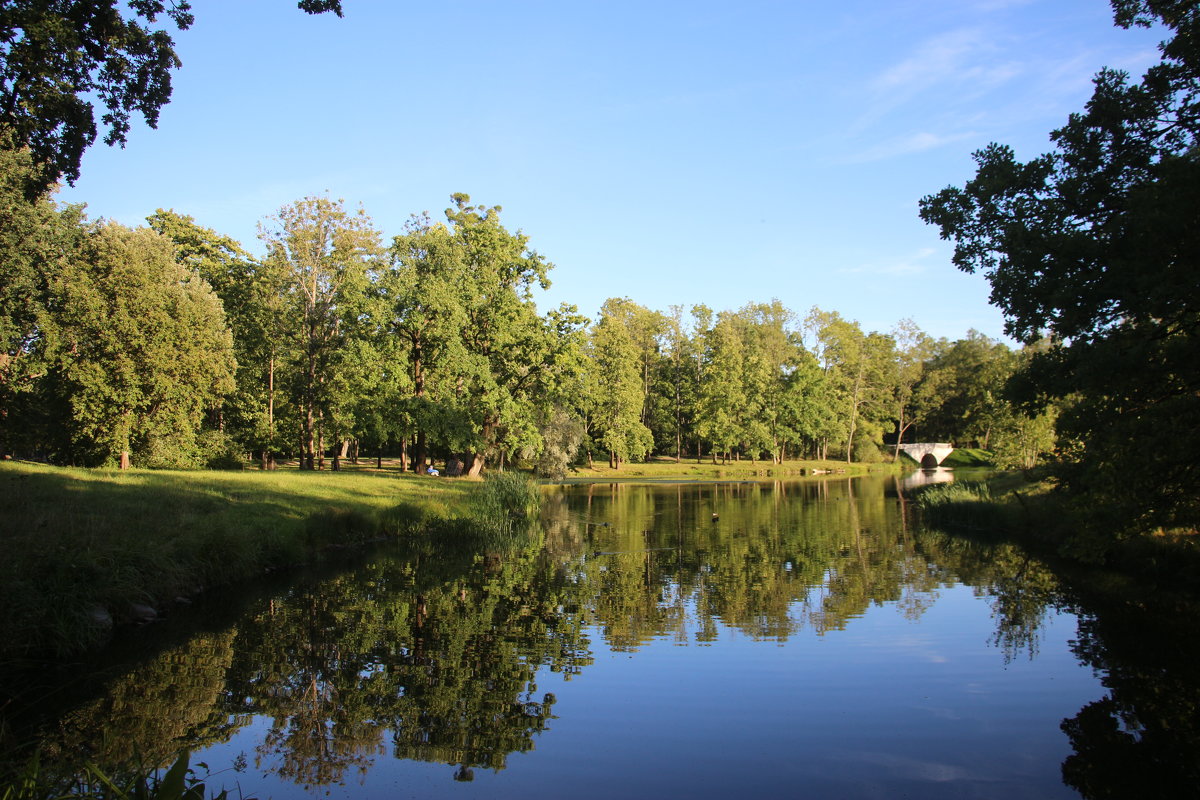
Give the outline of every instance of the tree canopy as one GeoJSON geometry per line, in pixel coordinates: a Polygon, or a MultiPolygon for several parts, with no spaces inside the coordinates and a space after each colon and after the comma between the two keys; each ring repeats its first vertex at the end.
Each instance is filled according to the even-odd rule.
{"type": "Polygon", "coordinates": [[[974,155],[979,168],[973,181],[922,199],[920,215],[955,243],[954,263],[966,272],[982,271],[992,285],[992,301],[1005,312],[1007,332],[1029,344],[1048,336],[1052,344],[1032,360],[1019,386],[1027,403],[1042,404],[1055,398],[1066,403],[1059,427],[1075,456],[1062,474],[1072,489],[1117,498],[1127,526],[1194,524],[1200,516],[1200,500],[1194,490],[1200,471],[1195,456],[1197,433],[1179,421],[1200,418],[1200,287],[1195,275],[1200,239],[1195,209],[1200,208],[1200,58],[1196,49],[1200,11],[1192,1],[1114,0],[1116,22],[1122,26],[1161,24],[1173,35],[1160,45],[1162,60],[1135,82],[1126,73],[1105,68],[1095,77],[1093,94],[1086,107],[1050,135],[1054,150],[1027,162],[1018,161],[1010,147],[994,144],[974,155]],[[1130,458],[1137,458],[1137,470],[1124,469],[1130,458]]]}
{"type": "MultiPolygon", "coordinates": [[[[163,16],[179,30],[187,30],[195,20],[188,0],[130,0],[122,5],[115,0],[0,0],[0,145],[13,149],[28,148],[39,168],[31,177],[26,192],[32,195],[63,179],[73,183],[78,177],[83,152],[97,139],[96,105],[100,105],[105,144],[124,146],[134,113],[140,114],[148,126],[156,128],[161,108],[169,102],[172,92],[171,72],[182,65],[168,29],[154,27],[163,16]]],[[[308,13],[342,13],[340,0],[299,0],[298,7],[308,13]]]]}

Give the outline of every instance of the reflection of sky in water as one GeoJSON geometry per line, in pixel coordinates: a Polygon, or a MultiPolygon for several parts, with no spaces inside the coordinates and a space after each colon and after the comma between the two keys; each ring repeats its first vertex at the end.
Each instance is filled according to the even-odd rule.
{"type": "MultiPolygon", "coordinates": [[[[899,514],[898,475],[757,484],[577,487],[547,495],[543,549],[427,548],[418,559],[390,550],[349,572],[297,587],[260,604],[209,645],[164,653],[169,680],[204,674],[190,706],[161,699],[166,712],[221,722],[229,709],[242,709],[228,741],[193,755],[219,771],[244,754],[247,771],[217,775],[215,782],[257,797],[649,797],[1073,797],[1059,771],[1072,749],[1059,724],[1105,693],[1098,680],[1068,650],[1076,619],[1052,608],[1053,576],[1012,547],[977,546],[918,528],[899,514]],[[309,788],[293,781],[316,775],[341,782],[309,788]],[[208,673],[194,660],[209,652],[208,673]]],[[[133,681],[123,696],[150,697],[133,681]]]]}
{"type": "MultiPolygon", "coordinates": [[[[908,796],[926,798],[1075,797],[1060,781],[1060,763],[1071,752],[1058,724],[1104,692],[1097,680],[1070,655],[1067,644],[1076,626],[1068,614],[1043,629],[1038,658],[1006,661],[991,643],[995,627],[990,603],[968,585],[942,585],[916,615],[896,600],[875,601],[841,628],[818,631],[806,623],[804,603],[790,605],[797,623],[787,641],[756,637],[721,622],[714,640],[699,642],[684,632],[697,628],[695,598],[685,599],[682,629],[659,635],[630,651],[609,648],[601,627],[587,629],[595,662],[568,680],[542,669],[535,694],[551,692],[558,698],[547,730],[535,737],[535,751],[510,754],[505,771],[474,770],[472,783],[452,782],[453,767],[376,756],[369,775],[346,774],[346,787],[326,787],[333,797],[452,797],[522,798],[567,795],[573,798],[662,797],[723,798],[733,796],[872,798],[908,796]]],[[[257,782],[267,764],[242,776],[242,790],[278,798],[324,795],[327,789],[307,791],[289,783],[257,782]]],[[[219,749],[226,754],[252,753],[263,730],[258,724],[219,749]]]]}

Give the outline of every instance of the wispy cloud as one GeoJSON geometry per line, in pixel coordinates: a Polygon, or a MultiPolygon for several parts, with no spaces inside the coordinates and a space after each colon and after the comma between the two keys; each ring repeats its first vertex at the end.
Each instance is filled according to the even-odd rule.
{"type": "Polygon", "coordinates": [[[838,268],[838,273],[897,277],[901,277],[918,275],[926,272],[929,268],[927,260],[938,252],[935,248],[922,248],[912,253],[889,260],[863,263],[856,266],[838,268]]]}
{"type": "Polygon", "coordinates": [[[980,96],[1021,76],[1025,68],[1016,61],[996,59],[998,49],[990,37],[979,28],[959,28],[924,40],[905,56],[876,74],[866,83],[868,109],[859,120],[857,128],[866,128],[895,109],[908,104],[923,95],[934,95],[936,105],[951,103],[960,106],[963,100],[980,96]]]}
{"type": "Polygon", "coordinates": [[[839,159],[839,163],[862,163],[882,160],[927,151],[975,137],[975,131],[966,131],[953,134],[939,134],[928,132],[921,132],[871,145],[862,150],[839,159]]]}
{"type": "Polygon", "coordinates": [[[982,0],[975,5],[976,9],[985,12],[996,11],[1028,5],[1036,0],[982,0]]]}
{"type": "Polygon", "coordinates": [[[943,81],[956,73],[979,46],[982,36],[978,29],[968,28],[950,31],[923,42],[907,57],[884,70],[871,81],[872,88],[878,93],[890,93],[896,91],[912,92],[943,81]]]}

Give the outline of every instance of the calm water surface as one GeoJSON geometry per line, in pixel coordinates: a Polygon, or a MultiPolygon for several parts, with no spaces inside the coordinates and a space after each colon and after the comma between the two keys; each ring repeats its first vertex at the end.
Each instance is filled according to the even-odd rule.
{"type": "Polygon", "coordinates": [[[375,553],[367,563],[247,598],[130,636],[131,663],[108,663],[97,676],[10,703],[7,737],[38,740],[48,760],[65,768],[87,757],[115,772],[136,758],[164,764],[184,745],[219,775],[213,781],[261,797],[676,797],[957,798],[1185,796],[1196,787],[1198,654],[1190,600],[1141,593],[1105,576],[1063,577],[1011,545],[988,546],[919,528],[903,510],[910,481],[875,477],[806,482],[566,486],[547,489],[544,527],[533,544],[400,545],[375,553]]]}

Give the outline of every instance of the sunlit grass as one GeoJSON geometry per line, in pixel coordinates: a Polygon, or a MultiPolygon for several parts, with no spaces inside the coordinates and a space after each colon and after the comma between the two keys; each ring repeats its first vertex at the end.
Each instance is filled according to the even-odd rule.
{"type": "MultiPolygon", "coordinates": [[[[485,520],[483,528],[502,519],[495,506],[526,504],[524,479],[495,483],[489,495],[481,482],[404,474],[393,464],[365,461],[338,471],[303,472],[294,468],[218,472],[130,471],[69,469],[22,462],[0,462],[0,608],[0,659],[77,652],[104,640],[114,626],[136,619],[147,608],[162,611],[178,600],[275,570],[314,561],[327,549],[351,546],[392,535],[422,531],[431,536],[451,536],[462,526],[454,520],[485,520]]],[[[575,480],[654,479],[712,480],[793,477],[816,472],[863,472],[868,467],[837,462],[731,462],[724,465],[661,458],[645,464],[626,464],[617,472],[602,464],[574,471],[575,480]]]]}
{"type": "Polygon", "coordinates": [[[780,465],[768,461],[729,461],[724,464],[712,464],[711,459],[706,456],[698,462],[695,457],[685,457],[678,464],[673,457],[656,457],[645,463],[623,463],[616,471],[609,466],[607,460],[596,460],[593,466],[577,465],[567,472],[566,480],[655,479],[693,479],[698,480],[745,479],[791,477],[814,474],[839,473],[856,474],[875,469],[890,469],[892,465],[852,463],[834,460],[786,461],[780,465]]]}
{"type": "Polygon", "coordinates": [[[37,653],[72,653],[104,639],[112,625],[137,616],[134,604],[161,609],[180,598],[269,571],[314,560],[325,548],[357,544],[395,531],[393,508],[403,505],[425,516],[450,517],[478,487],[478,483],[372,471],[302,472],[298,470],[221,472],[111,471],[58,468],[26,463],[0,462],[0,609],[0,652],[10,656],[37,653]]]}

